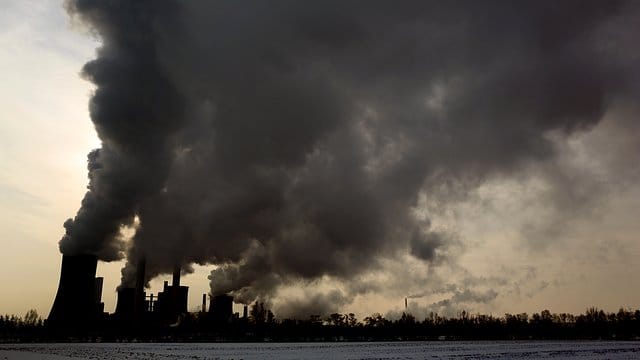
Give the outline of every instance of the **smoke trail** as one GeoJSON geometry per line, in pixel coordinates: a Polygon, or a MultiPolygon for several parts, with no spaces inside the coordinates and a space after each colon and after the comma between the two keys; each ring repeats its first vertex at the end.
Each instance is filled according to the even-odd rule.
{"type": "Polygon", "coordinates": [[[90,115],[102,144],[101,148],[89,154],[89,189],[75,218],[64,223],[66,231],[60,243],[60,251],[65,254],[89,253],[98,255],[101,260],[109,261],[122,258],[123,245],[119,239],[120,226],[132,223],[136,211],[142,200],[160,191],[168,175],[173,134],[180,128],[182,122],[183,98],[164,73],[157,56],[157,47],[162,40],[156,28],[155,19],[174,15],[175,5],[168,1],[163,1],[161,5],[152,1],[123,2],[82,0],[66,2],[68,12],[90,26],[101,37],[102,45],[97,52],[98,57],[84,66],[81,74],[97,86],[90,103],[90,115]]]}
{"type": "Polygon", "coordinates": [[[180,263],[186,272],[193,263],[218,265],[210,277],[213,294],[230,292],[243,302],[274,296],[280,286],[327,277],[346,282],[381,265],[381,261],[408,254],[427,263],[437,264],[449,255],[457,238],[419,214],[417,206],[420,195],[445,200],[463,194],[491,178],[514,174],[525,165],[553,160],[556,151],[549,133],[562,137],[594,127],[615,100],[632,97],[629,82],[639,71],[632,64],[614,60],[619,48],[602,45],[611,20],[630,7],[623,2],[571,1],[562,2],[460,1],[445,3],[410,1],[395,3],[372,1],[268,2],[196,1],[186,2],[152,1],[128,2],[74,1],[69,8],[95,29],[105,41],[97,60],[87,64],[83,73],[98,85],[90,110],[104,146],[91,164],[91,187],[76,218],[67,224],[67,234],[61,243],[62,252],[99,252],[104,260],[117,258],[121,247],[117,240],[118,227],[136,215],[141,219],[123,270],[123,283],[130,284],[137,257],[146,254],[149,277],[169,272],[180,263]]]}

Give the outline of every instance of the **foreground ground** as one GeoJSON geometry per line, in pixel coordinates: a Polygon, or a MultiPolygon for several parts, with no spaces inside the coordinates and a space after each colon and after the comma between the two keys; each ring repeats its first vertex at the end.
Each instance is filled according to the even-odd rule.
{"type": "Polygon", "coordinates": [[[47,360],[76,358],[87,359],[231,359],[399,359],[486,359],[531,359],[538,358],[575,359],[640,359],[640,341],[622,342],[600,341],[509,341],[487,342],[395,342],[373,343],[222,343],[208,344],[196,343],[184,344],[145,344],[137,343],[115,344],[11,344],[0,345],[0,360],[25,359],[43,359],[47,360]]]}

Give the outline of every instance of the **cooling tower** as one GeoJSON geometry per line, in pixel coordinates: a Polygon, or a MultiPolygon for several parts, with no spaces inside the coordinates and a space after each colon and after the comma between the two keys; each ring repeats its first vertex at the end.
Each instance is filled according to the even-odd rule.
{"type": "Polygon", "coordinates": [[[51,326],[61,328],[81,328],[90,327],[96,323],[101,315],[100,306],[100,302],[101,294],[97,294],[98,289],[101,289],[100,281],[96,279],[97,257],[93,255],[63,255],[62,262],[60,280],[56,296],[50,313],[47,322],[51,326]]]}
{"type": "Polygon", "coordinates": [[[134,317],[135,301],[135,297],[136,289],[132,287],[122,287],[117,290],[117,302],[115,312],[116,317],[119,321],[124,322],[132,322],[134,317]]]}
{"type": "Polygon", "coordinates": [[[233,297],[225,294],[212,297],[211,302],[210,310],[214,323],[227,323],[232,320],[233,312],[233,297]]]}

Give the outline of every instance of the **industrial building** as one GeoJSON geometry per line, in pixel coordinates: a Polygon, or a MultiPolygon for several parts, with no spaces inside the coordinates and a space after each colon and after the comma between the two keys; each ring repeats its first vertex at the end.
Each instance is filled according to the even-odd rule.
{"type": "Polygon", "coordinates": [[[100,321],[104,311],[104,305],[101,301],[103,278],[95,278],[97,266],[97,257],[92,255],[64,255],[62,260],[60,280],[58,289],[48,320],[48,324],[62,328],[88,328],[100,321]]]}
{"type": "Polygon", "coordinates": [[[210,311],[213,322],[217,324],[223,324],[231,322],[233,318],[233,297],[225,294],[222,295],[212,296],[211,299],[210,311]]]}
{"type": "Polygon", "coordinates": [[[137,265],[136,282],[135,287],[120,287],[118,290],[118,299],[115,313],[115,317],[119,322],[137,325],[149,323],[171,324],[176,323],[181,315],[187,313],[188,295],[188,286],[180,286],[180,267],[176,267],[173,273],[173,280],[170,286],[166,280],[164,283],[163,290],[156,295],[144,292],[145,276],[145,260],[141,259],[137,265]]]}
{"type": "MultiPolygon", "coordinates": [[[[59,287],[47,322],[50,327],[79,329],[96,327],[103,321],[111,320],[115,324],[125,327],[134,327],[150,325],[169,325],[177,323],[181,316],[188,312],[188,287],[180,284],[180,267],[175,268],[171,285],[165,280],[162,291],[155,295],[146,293],[144,289],[146,263],[144,258],[139,260],[136,270],[136,282],[134,287],[121,286],[117,290],[117,301],[115,313],[111,315],[104,313],[104,305],[101,301],[103,278],[96,278],[97,258],[92,255],[63,255],[59,287]]],[[[219,325],[230,324],[234,318],[233,309],[233,297],[225,294],[210,297],[209,316],[212,324],[219,325]]],[[[206,313],[206,293],[203,297],[202,313],[206,313]]],[[[245,305],[244,317],[248,316],[245,305]]]]}

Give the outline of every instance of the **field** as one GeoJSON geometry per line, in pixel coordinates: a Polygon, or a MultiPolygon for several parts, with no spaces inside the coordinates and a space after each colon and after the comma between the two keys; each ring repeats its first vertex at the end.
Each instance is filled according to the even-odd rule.
{"type": "Polygon", "coordinates": [[[144,344],[140,343],[104,344],[100,343],[84,344],[8,344],[0,345],[0,360],[25,359],[42,359],[49,360],[74,358],[89,359],[221,359],[359,359],[532,359],[536,358],[559,359],[640,359],[640,342],[578,341],[549,341],[503,342],[394,342],[372,343],[216,343],[144,344]]]}

